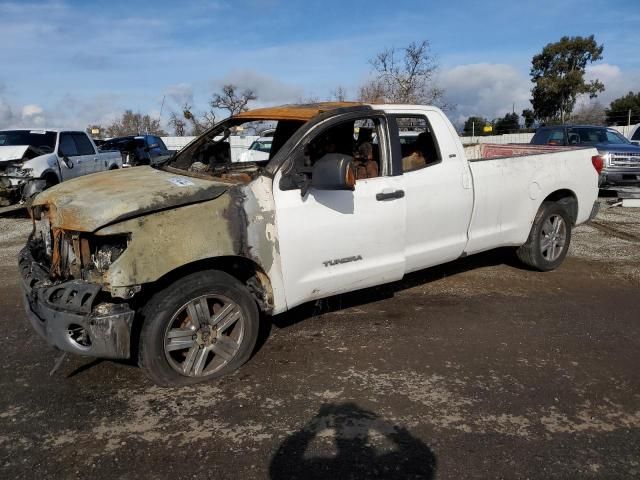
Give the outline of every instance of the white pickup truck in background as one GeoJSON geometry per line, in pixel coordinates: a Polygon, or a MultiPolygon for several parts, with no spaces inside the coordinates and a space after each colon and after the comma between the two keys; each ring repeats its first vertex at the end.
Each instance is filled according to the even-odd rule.
{"type": "Polygon", "coordinates": [[[558,267],[566,256],[573,227],[594,216],[598,192],[598,171],[603,165],[596,149],[523,145],[483,145],[464,149],[454,128],[442,111],[429,106],[328,103],[265,108],[241,113],[219,123],[163,164],[127,169],[55,187],[35,198],[32,210],[36,230],[19,256],[27,310],[34,328],[55,347],[82,355],[125,359],[139,351],[139,361],[157,384],[181,385],[228,373],[247,361],[256,343],[260,310],[273,316],[305,302],[402,279],[405,274],[496,247],[514,247],[524,264],[544,272],[558,267]],[[228,131],[236,127],[249,128],[255,121],[277,124],[266,164],[232,162],[228,131]]]}
{"type": "Polygon", "coordinates": [[[39,192],[54,185],[72,178],[101,171],[120,168],[122,164],[120,152],[103,152],[98,150],[90,136],[85,132],[54,129],[13,129],[11,130],[0,130],[0,206],[5,206],[29,199],[39,192]]]}

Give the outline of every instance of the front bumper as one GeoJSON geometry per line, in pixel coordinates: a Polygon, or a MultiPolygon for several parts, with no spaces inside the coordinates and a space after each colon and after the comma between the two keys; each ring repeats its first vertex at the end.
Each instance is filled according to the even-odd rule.
{"type": "Polygon", "coordinates": [[[24,302],[27,315],[33,328],[51,345],[58,349],[80,355],[116,359],[130,359],[131,329],[135,312],[126,304],[101,302],[97,301],[101,289],[99,285],[79,280],[72,280],[55,284],[49,279],[48,272],[35,261],[27,246],[19,253],[19,266],[21,274],[24,302]]]}
{"type": "Polygon", "coordinates": [[[599,183],[600,187],[615,186],[640,186],[640,172],[637,168],[633,169],[609,169],[605,168],[601,173],[599,183]]]}

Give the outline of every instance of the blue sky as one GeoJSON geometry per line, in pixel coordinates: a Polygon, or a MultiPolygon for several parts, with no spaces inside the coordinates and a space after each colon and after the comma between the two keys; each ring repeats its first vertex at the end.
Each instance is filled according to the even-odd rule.
{"type": "Polygon", "coordinates": [[[640,1],[632,0],[440,1],[361,1],[195,0],[142,2],[133,0],[101,2],[72,0],[32,1],[0,1],[0,42],[4,56],[0,76],[0,128],[15,125],[77,126],[108,122],[127,108],[158,116],[163,96],[166,100],[162,118],[188,100],[196,111],[204,109],[211,93],[227,82],[256,89],[260,104],[288,103],[311,97],[326,99],[337,85],[345,87],[352,98],[371,72],[367,60],[386,47],[402,47],[412,41],[429,40],[440,65],[437,81],[456,108],[449,113],[455,121],[474,114],[493,118],[510,111],[514,102],[517,112],[528,107],[530,84],[528,74],[531,57],[546,44],[566,35],[594,35],[605,47],[603,61],[589,69],[588,76],[601,79],[608,89],[599,100],[604,104],[629,90],[640,91],[640,1]]]}

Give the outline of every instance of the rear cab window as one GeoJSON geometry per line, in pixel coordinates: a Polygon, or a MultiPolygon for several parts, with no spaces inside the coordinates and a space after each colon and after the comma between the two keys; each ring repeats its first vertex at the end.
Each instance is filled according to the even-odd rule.
{"type": "MultiPolygon", "coordinates": [[[[540,145],[564,145],[566,142],[564,128],[541,128],[537,130],[537,131],[531,141],[531,144],[540,145]]],[[[580,139],[576,137],[572,137],[571,140],[575,143],[579,143],[575,141],[580,139]]]]}
{"type": "Polygon", "coordinates": [[[77,149],[78,155],[93,155],[96,153],[92,144],[86,134],[77,132],[71,134],[74,141],[77,149]]]}
{"type": "Polygon", "coordinates": [[[441,153],[435,136],[433,130],[426,117],[420,115],[410,116],[398,115],[394,117],[398,130],[398,136],[399,148],[394,150],[401,158],[401,163],[402,173],[407,173],[437,164],[442,161],[441,153]]]}

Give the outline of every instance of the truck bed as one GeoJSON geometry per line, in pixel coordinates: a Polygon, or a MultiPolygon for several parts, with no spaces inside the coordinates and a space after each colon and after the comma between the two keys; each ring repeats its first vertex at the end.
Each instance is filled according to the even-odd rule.
{"type": "Polygon", "coordinates": [[[539,145],[523,144],[497,144],[486,143],[482,144],[469,145],[464,147],[466,157],[470,161],[475,161],[524,156],[575,150],[577,147],[539,145]]]}

